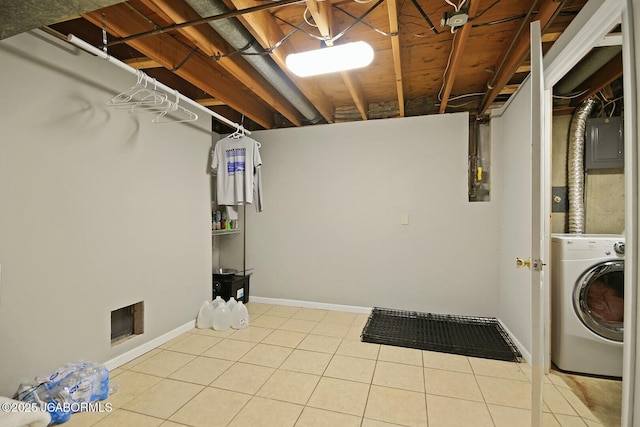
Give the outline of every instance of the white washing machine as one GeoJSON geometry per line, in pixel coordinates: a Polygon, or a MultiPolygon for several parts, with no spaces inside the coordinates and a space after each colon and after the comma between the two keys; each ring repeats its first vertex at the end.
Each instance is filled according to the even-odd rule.
{"type": "Polygon", "coordinates": [[[624,235],[553,234],[551,247],[552,255],[551,271],[552,339],[551,357],[556,366],[562,370],[573,372],[605,376],[622,377],[623,341],[624,287],[624,235]]]}

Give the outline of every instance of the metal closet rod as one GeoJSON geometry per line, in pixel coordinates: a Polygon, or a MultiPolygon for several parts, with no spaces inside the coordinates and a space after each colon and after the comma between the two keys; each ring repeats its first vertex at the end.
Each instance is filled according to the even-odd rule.
{"type": "MultiPolygon", "coordinates": [[[[201,105],[195,101],[181,94],[177,91],[155,80],[143,73],[144,78],[148,83],[152,83],[156,87],[177,96],[181,100],[196,108],[204,113],[209,115],[223,122],[228,125],[241,131],[248,136],[252,133],[247,130],[240,124],[236,123],[217,113],[201,105]]],[[[111,56],[101,50],[70,33],[67,37],[68,41],[78,47],[104,59],[124,70],[134,75],[138,75],[138,70],[111,56]]]]}

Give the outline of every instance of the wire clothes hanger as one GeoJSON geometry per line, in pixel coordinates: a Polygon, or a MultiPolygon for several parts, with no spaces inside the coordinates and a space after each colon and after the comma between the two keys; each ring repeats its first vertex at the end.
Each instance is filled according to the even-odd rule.
{"type": "Polygon", "coordinates": [[[236,129],[233,133],[228,136],[228,138],[237,140],[243,138],[245,135],[244,131],[244,127],[242,125],[238,125],[236,129]]]}
{"type": "Polygon", "coordinates": [[[131,109],[137,106],[156,106],[165,104],[169,97],[164,93],[148,87],[147,82],[146,76],[142,71],[136,70],[137,80],[135,85],[118,94],[106,103],[109,106],[113,106],[119,109],[131,109]]]}
{"type": "Polygon", "coordinates": [[[176,96],[175,102],[171,101],[166,93],[157,90],[157,82],[154,78],[154,88],[152,89],[147,86],[148,79],[144,73],[138,70],[136,74],[138,78],[135,85],[115,96],[107,102],[107,106],[113,106],[119,109],[127,109],[130,114],[151,113],[155,114],[152,123],[173,123],[194,121],[198,119],[198,115],[182,106],[179,105],[180,95],[178,91],[174,91],[176,96]],[[172,116],[179,116],[175,120],[167,117],[170,112],[172,116]]]}
{"type": "MultiPolygon", "coordinates": [[[[236,129],[233,133],[228,136],[228,138],[238,140],[246,136],[247,131],[246,130],[243,125],[244,123],[244,115],[243,113],[241,119],[240,124],[236,124],[236,129]]],[[[258,148],[262,147],[261,146],[261,142],[255,141],[258,148]]]]}
{"type": "MultiPolygon", "coordinates": [[[[109,55],[105,52],[88,43],[72,34],[67,34],[67,40],[74,45],[96,56],[105,60],[123,70],[129,73],[140,76],[139,71],[119,60],[109,55]]],[[[199,104],[195,101],[183,95],[179,95],[181,100],[195,109],[216,119],[232,127],[237,127],[238,124],[218,113],[199,104]]],[[[175,93],[175,90],[161,82],[156,85],[163,90],[171,93],[175,93]]],[[[250,135],[251,131],[245,130],[245,135],[250,135]]],[[[145,81],[149,79],[145,74],[143,78],[145,81]]]]}
{"type": "Polygon", "coordinates": [[[176,102],[170,102],[170,106],[165,110],[159,113],[153,118],[152,123],[172,123],[187,122],[194,121],[198,119],[198,115],[191,111],[180,105],[179,104],[179,94],[176,90],[176,102]],[[170,112],[172,116],[178,116],[177,120],[166,117],[170,112]]]}

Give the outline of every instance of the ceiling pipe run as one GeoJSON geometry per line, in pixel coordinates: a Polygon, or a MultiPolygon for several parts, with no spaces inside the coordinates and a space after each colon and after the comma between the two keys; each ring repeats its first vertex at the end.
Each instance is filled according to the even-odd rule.
{"type": "Polygon", "coordinates": [[[244,14],[267,10],[278,7],[299,2],[301,0],[280,0],[270,3],[256,6],[240,10],[230,11],[226,13],[194,20],[159,28],[149,31],[120,38],[107,43],[108,48],[109,47],[150,36],[162,34],[184,28],[211,22],[217,20],[226,19],[239,16],[244,14]]]}
{"type": "Polygon", "coordinates": [[[606,64],[619,54],[622,50],[622,46],[607,46],[593,49],[587,57],[577,65],[564,77],[554,86],[554,93],[558,95],[568,95],[577,87],[602,68],[606,64]]]}
{"type": "MultiPolygon", "coordinates": [[[[258,71],[261,75],[271,83],[275,89],[285,97],[309,122],[314,123],[321,121],[322,117],[315,108],[288,80],[281,71],[259,45],[253,37],[236,18],[225,19],[209,22],[210,26],[235,49],[243,51],[245,60],[258,71]]],[[[191,7],[202,16],[211,16],[229,13],[229,9],[219,0],[186,0],[191,7]]]]}

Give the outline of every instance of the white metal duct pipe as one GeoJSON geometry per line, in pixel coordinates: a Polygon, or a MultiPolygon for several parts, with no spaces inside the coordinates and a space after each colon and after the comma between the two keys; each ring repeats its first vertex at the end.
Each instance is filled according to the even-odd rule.
{"type": "MultiPolygon", "coordinates": [[[[235,17],[208,22],[210,26],[235,49],[243,51],[245,60],[251,65],[266,79],[270,82],[277,91],[281,94],[309,121],[315,124],[323,119],[315,108],[287,79],[271,59],[257,43],[253,37],[235,17]]],[[[229,12],[228,8],[219,0],[186,0],[189,5],[203,17],[214,16],[229,12]]]]}
{"type": "Polygon", "coordinates": [[[584,184],[584,155],[585,145],[584,138],[585,134],[586,122],[596,102],[596,98],[589,98],[579,106],[573,116],[570,127],[568,150],[567,170],[569,213],[568,223],[569,225],[569,233],[578,234],[584,234],[585,230],[584,184]]]}
{"type": "Polygon", "coordinates": [[[623,50],[621,46],[608,46],[594,49],[589,55],[578,64],[564,77],[554,86],[554,93],[561,95],[569,95],[573,90],[599,70],[623,50]]]}

